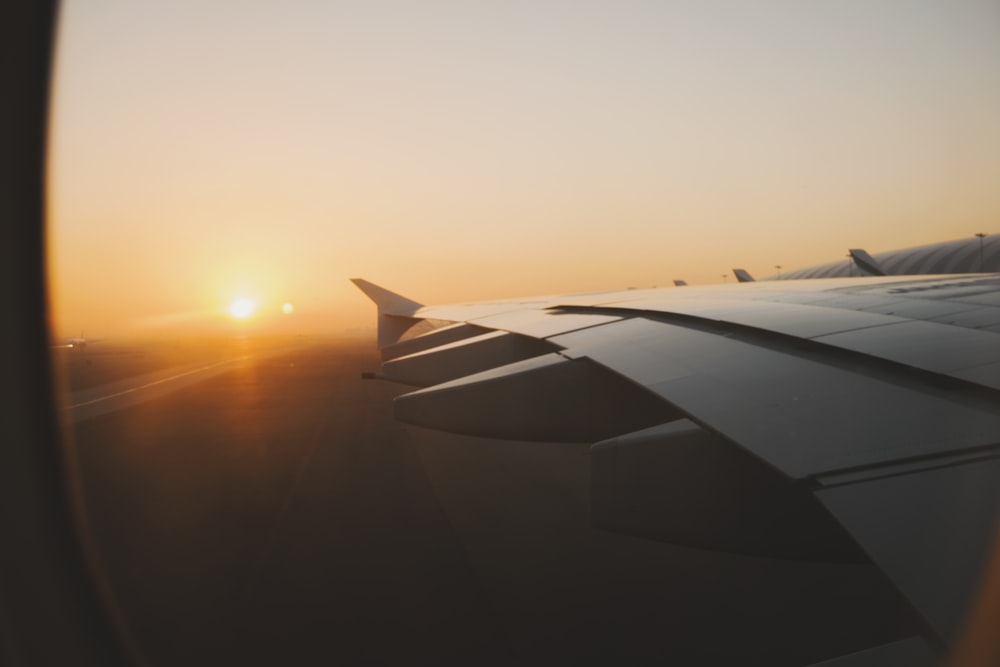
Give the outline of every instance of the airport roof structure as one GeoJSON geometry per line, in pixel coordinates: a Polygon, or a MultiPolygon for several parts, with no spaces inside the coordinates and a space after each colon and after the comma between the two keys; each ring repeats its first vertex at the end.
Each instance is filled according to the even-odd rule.
{"type": "MultiPolygon", "coordinates": [[[[988,234],[981,238],[973,235],[967,238],[872,254],[887,275],[922,275],[995,272],[1000,271],[1000,234],[988,234]]],[[[781,280],[847,277],[871,274],[859,268],[850,257],[840,260],[805,268],[781,272],[781,280]]],[[[777,276],[767,276],[767,280],[777,279],[777,276]]]]}

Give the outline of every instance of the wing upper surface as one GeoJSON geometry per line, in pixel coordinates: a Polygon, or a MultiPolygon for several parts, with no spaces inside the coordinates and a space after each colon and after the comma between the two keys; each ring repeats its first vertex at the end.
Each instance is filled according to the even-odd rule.
{"type": "MultiPolygon", "coordinates": [[[[428,427],[509,439],[603,440],[631,447],[629,436],[660,424],[685,422],[696,432],[710,435],[716,452],[734,446],[793,484],[804,485],[886,572],[940,637],[950,641],[972,596],[994,530],[1000,482],[1000,278],[996,274],[751,282],[734,285],[636,290],[418,308],[407,315],[472,328],[462,343],[436,344],[405,340],[417,353],[394,358],[429,381],[422,390],[396,398],[397,418],[428,427]],[[949,526],[956,510],[969,518],[961,531],[949,526]],[[961,470],[970,471],[971,486],[963,485],[961,470]],[[914,549],[926,549],[925,558],[910,558],[914,549]],[[484,331],[504,332],[502,336],[481,336],[484,331]],[[437,363],[447,370],[430,372],[437,363]]],[[[761,471],[754,474],[773,488],[782,486],[761,471]]]]}
{"type": "MultiPolygon", "coordinates": [[[[949,276],[929,278],[879,278],[745,283],[737,285],[624,291],[415,308],[408,311],[409,318],[461,323],[481,332],[493,330],[547,341],[567,359],[587,359],[652,392],[706,428],[724,436],[793,477],[804,478],[846,469],[997,445],[1000,426],[1000,279],[995,276],[949,276]]],[[[467,373],[453,365],[446,375],[452,380],[511,362],[502,354],[493,361],[481,356],[467,373]]],[[[406,342],[431,364],[436,349],[455,357],[449,346],[421,346],[420,338],[406,342]]]]}

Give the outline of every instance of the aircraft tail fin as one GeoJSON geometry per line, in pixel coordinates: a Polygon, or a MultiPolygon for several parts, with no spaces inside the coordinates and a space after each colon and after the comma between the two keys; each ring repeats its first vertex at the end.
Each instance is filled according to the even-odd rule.
{"type": "Polygon", "coordinates": [[[755,280],[751,274],[744,269],[740,268],[734,268],[732,270],[738,282],[742,283],[747,282],[755,282],[755,280]]]}
{"type": "Polygon", "coordinates": [[[350,280],[367,296],[376,304],[378,311],[378,344],[380,349],[397,342],[404,333],[416,323],[422,319],[414,314],[424,305],[360,278],[355,278],[350,280]]]}

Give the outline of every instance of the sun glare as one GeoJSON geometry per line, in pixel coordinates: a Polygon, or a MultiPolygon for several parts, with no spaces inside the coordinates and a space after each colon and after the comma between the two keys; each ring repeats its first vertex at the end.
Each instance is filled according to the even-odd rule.
{"type": "Polygon", "coordinates": [[[294,310],[294,306],[290,303],[285,303],[282,307],[282,312],[285,314],[291,314],[294,310]]]}
{"type": "Polygon", "coordinates": [[[252,315],[255,309],[255,303],[250,299],[244,297],[233,302],[230,306],[229,311],[232,316],[238,319],[245,319],[252,315]]]}

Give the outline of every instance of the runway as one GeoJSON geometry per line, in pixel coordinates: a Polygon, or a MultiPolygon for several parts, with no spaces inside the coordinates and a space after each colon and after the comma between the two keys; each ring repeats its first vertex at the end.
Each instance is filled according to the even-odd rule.
{"type": "Polygon", "coordinates": [[[891,592],[870,566],[791,563],[708,553],[592,530],[589,523],[589,462],[587,445],[500,442],[405,428],[392,419],[391,400],[406,387],[360,379],[361,372],[378,368],[377,352],[371,339],[250,342],[220,346],[186,359],[184,354],[143,364],[88,388],[105,411],[77,419],[73,427],[89,521],[121,610],[152,665],[432,665],[731,664],[759,659],[773,666],[806,664],[896,636],[908,620],[896,610],[891,592]]]}

